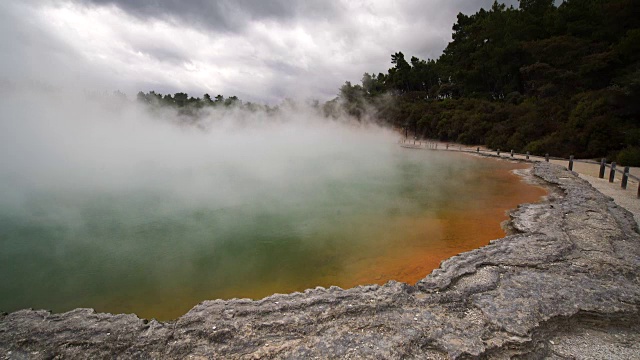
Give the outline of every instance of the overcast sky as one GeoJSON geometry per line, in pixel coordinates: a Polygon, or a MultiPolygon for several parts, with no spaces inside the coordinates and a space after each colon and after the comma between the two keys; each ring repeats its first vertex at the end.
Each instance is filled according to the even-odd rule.
{"type": "MultiPolygon", "coordinates": [[[[459,12],[470,14],[491,6],[493,0],[258,0],[49,0],[2,0],[0,8],[0,90],[16,85],[70,87],[94,91],[124,91],[131,99],[139,90],[165,93],[186,92],[193,96],[212,95],[237,96],[243,100],[276,104],[286,97],[302,99],[314,98],[324,101],[332,99],[346,79],[358,84],[363,73],[385,72],[390,66],[390,55],[398,51],[424,59],[438,57],[451,38],[451,28],[459,12]]],[[[517,0],[506,2],[517,7],[517,0]]]]}

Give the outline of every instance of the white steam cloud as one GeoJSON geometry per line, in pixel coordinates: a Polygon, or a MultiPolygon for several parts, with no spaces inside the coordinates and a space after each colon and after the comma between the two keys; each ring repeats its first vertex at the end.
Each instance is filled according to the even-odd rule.
{"type": "MultiPolygon", "coordinates": [[[[292,182],[308,184],[354,172],[365,174],[374,163],[363,155],[394,143],[396,135],[375,125],[350,122],[344,119],[327,120],[313,109],[306,107],[285,108],[274,115],[263,111],[252,112],[235,108],[211,108],[200,122],[203,126],[179,125],[181,121],[172,109],[154,113],[140,105],[117,99],[90,100],[67,93],[51,97],[29,94],[5,95],[1,101],[4,114],[0,127],[0,166],[3,170],[2,198],[18,202],[22,192],[44,191],[106,192],[115,191],[159,191],[182,200],[215,203],[223,207],[251,196],[268,196],[270,191],[288,187],[292,182]],[[9,186],[18,186],[22,191],[9,186]]],[[[376,163],[384,161],[378,156],[376,163]]]]}

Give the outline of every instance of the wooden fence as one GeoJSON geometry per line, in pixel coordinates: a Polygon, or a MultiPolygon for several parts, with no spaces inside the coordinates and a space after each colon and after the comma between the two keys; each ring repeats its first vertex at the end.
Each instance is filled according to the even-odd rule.
{"type": "Polygon", "coordinates": [[[495,156],[505,158],[511,158],[522,161],[536,162],[541,161],[549,162],[550,160],[561,161],[566,161],[568,170],[573,171],[574,163],[578,162],[599,165],[599,178],[603,179],[606,174],[606,170],[609,169],[608,179],[610,183],[614,182],[617,172],[622,176],[621,185],[621,189],[627,189],[629,178],[633,179],[638,182],[637,198],[640,198],[640,178],[629,173],[630,167],[626,166],[622,169],[617,167],[616,162],[607,163],[605,157],[599,162],[591,160],[575,159],[572,154],[569,159],[556,157],[551,157],[548,153],[542,156],[531,155],[528,151],[524,154],[516,153],[512,150],[509,152],[503,152],[499,149],[494,150],[482,149],[479,147],[473,148],[432,141],[427,140],[407,139],[403,139],[399,142],[402,147],[431,150],[441,150],[456,151],[482,154],[486,156],[495,156]],[[539,160],[534,158],[541,158],[539,160]]]}

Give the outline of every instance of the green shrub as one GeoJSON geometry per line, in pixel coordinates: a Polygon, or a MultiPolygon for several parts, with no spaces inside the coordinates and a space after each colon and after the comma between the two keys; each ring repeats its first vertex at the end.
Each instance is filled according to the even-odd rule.
{"type": "Polygon", "coordinates": [[[618,153],[616,159],[619,164],[626,166],[640,166],[640,147],[636,146],[629,146],[618,153]]]}

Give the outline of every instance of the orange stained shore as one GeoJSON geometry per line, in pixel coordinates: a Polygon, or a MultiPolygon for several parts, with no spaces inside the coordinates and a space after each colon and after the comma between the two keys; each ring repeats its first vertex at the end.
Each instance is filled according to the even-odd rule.
{"type": "MultiPolygon", "coordinates": [[[[412,240],[389,249],[385,256],[363,259],[360,264],[354,264],[353,272],[347,272],[348,278],[337,279],[337,285],[346,288],[366,284],[383,284],[390,280],[414,284],[440,266],[441,261],[461,253],[487,245],[492,240],[501,238],[507,235],[500,224],[509,218],[508,212],[520,204],[537,202],[544,196],[548,195],[548,191],[541,187],[525,183],[521,177],[508,170],[502,170],[499,176],[509,184],[504,191],[493,194],[490,202],[484,203],[483,208],[451,209],[434,216],[428,216],[424,218],[406,219],[403,226],[412,230],[407,234],[412,240]],[[428,236],[429,242],[421,241],[428,236]]],[[[514,163],[512,169],[528,169],[531,165],[514,163]]],[[[482,183],[477,188],[482,189],[482,183]]]]}
{"type": "MultiPolygon", "coordinates": [[[[526,183],[521,176],[514,174],[511,170],[532,168],[529,164],[505,163],[505,167],[493,174],[492,182],[496,180],[496,176],[504,181],[502,191],[492,192],[485,201],[475,206],[461,207],[457,206],[436,214],[427,214],[423,217],[407,217],[391,220],[383,220],[392,222],[388,227],[394,240],[389,246],[369,253],[362,252],[361,257],[354,259],[348,266],[335,273],[316,279],[316,286],[328,287],[334,285],[347,289],[358,285],[377,284],[382,285],[391,280],[414,284],[440,266],[440,262],[451,257],[486,245],[492,240],[502,238],[507,235],[500,224],[509,218],[508,212],[520,204],[537,202],[549,192],[544,188],[526,183]]],[[[229,297],[246,297],[256,299],[275,293],[286,293],[303,290],[292,284],[274,282],[249,289],[243,288],[233,289],[229,297]]],[[[480,182],[471,185],[477,187],[477,191],[486,191],[488,184],[480,182]]],[[[480,159],[486,161],[503,161],[491,159],[480,159]]]]}

